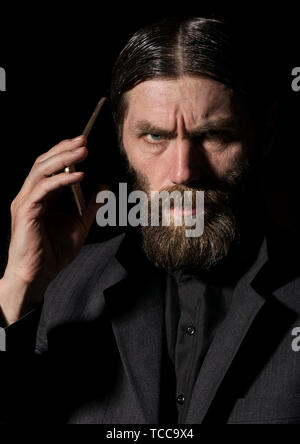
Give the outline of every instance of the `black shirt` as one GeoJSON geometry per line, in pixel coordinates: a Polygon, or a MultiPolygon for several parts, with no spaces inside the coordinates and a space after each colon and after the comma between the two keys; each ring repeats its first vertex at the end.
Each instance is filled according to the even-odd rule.
{"type": "Polygon", "coordinates": [[[216,332],[226,315],[234,288],[234,282],[220,282],[216,279],[211,279],[189,272],[178,271],[166,274],[166,287],[164,303],[165,311],[165,350],[162,371],[161,398],[161,415],[160,422],[165,423],[182,423],[184,419],[197,376],[216,332]]]}

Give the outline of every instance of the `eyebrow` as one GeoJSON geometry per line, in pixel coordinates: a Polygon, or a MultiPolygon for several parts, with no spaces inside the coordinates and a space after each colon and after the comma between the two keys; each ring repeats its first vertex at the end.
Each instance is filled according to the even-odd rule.
{"type": "MultiPolygon", "coordinates": [[[[233,130],[237,128],[241,120],[231,117],[229,118],[221,118],[213,121],[209,121],[206,123],[195,128],[191,132],[186,132],[189,137],[198,137],[212,130],[233,130]]],[[[141,120],[136,122],[133,126],[133,130],[136,136],[141,136],[147,134],[157,134],[169,139],[173,138],[177,136],[177,130],[170,131],[153,124],[146,120],[141,120]]]]}
{"type": "Polygon", "coordinates": [[[177,131],[172,131],[166,130],[155,125],[150,122],[145,120],[141,120],[136,122],[133,127],[134,133],[138,136],[144,135],[147,134],[158,134],[167,138],[171,138],[176,137],[177,133],[177,131]]]}

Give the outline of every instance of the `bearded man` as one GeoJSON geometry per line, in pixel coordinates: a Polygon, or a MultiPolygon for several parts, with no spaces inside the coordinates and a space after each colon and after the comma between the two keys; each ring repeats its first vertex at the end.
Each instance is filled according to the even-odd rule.
{"type": "MultiPolygon", "coordinates": [[[[98,208],[93,200],[83,216],[62,214],[53,209],[54,191],[81,182],[83,173],[61,173],[66,166],[81,162],[87,155],[85,136],[62,142],[37,159],[20,192],[12,204],[12,235],[7,266],[0,284],[0,303],[2,311],[2,349],[23,352],[16,357],[23,368],[13,367],[10,353],[1,353],[1,376],[5,379],[3,421],[35,420],[74,423],[102,423],[191,424],[212,422],[223,423],[300,423],[300,378],[297,340],[300,328],[299,275],[286,232],[282,234],[268,220],[261,195],[261,169],[272,138],[272,105],[265,93],[260,70],[249,61],[249,54],[228,25],[213,19],[193,18],[182,20],[167,20],[144,27],[131,38],[117,59],[112,75],[110,99],[121,150],[127,161],[134,188],[147,194],[150,208],[152,192],[162,191],[184,193],[189,191],[193,197],[191,210],[173,204],[170,209],[170,224],[138,227],[105,242],[82,247],[98,208]],[[196,192],[204,192],[204,229],[200,236],[187,237],[187,224],[176,225],[175,218],[196,213],[196,192]]],[[[162,220],[165,209],[162,204],[159,215],[162,220]]]]}

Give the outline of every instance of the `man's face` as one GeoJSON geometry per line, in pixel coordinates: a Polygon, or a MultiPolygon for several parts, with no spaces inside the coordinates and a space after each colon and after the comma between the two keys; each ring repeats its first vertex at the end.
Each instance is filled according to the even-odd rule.
{"type": "Polygon", "coordinates": [[[254,150],[254,133],[246,105],[242,98],[228,87],[216,81],[207,78],[184,76],[175,80],[149,80],[138,85],[126,94],[127,107],[123,127],[123,144],[131,169],[135,172],[137,185],[144,191],[179,190],[205,190],[205,223],[204,232],[200,239],[183,239],[184,227],[148,227],[144,229],[145,248],[151,260],[164,267],[172,269],[184,266],[195,266],[205,269],[220,261],[228,252],[231,243],[236,234],[234,215],[230,204],[231,198],[238,188],[254,150]],[[166,250],[168,258],[174,257],[174,260],[160,257],[166,250]],[[163,245],[163,251],[159,252],[159,245],[163,245]],[[178,251],[178,245],[182,245],[182,251],[178,251]]]}
{"type": "Polygon", "coordinates": [[[123,127],[123,142],[129,162],[133,169],[145,176],[149,184],[150,190],[156,191],[169,188],[175,185],[188,185],[192,182],[209,180],[214,182],[222,179],[239,158],[248,155],[253,147],[253,134],[247,109],[240,97],[226,86],[218,82],[207,78],[183,77],[177,80],[150,80],[140,84],[127,93],[128,108],[123,127]]]}

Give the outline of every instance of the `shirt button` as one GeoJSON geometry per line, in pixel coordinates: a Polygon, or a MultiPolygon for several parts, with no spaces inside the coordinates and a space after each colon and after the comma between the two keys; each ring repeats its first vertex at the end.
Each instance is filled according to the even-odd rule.
{"type": "Polygon", "coordinates": [[[195,334],[196,330],[194,326],[191,325],[187,327],[186,332],[188,335],[193,336],[195,334]]]}
{"type": "Polygon", "coordinates": [[[185,401],[185,398],[183,394],[179,394],[181,395],[178,395],[176,400],[178,404],[183,405],[185,401]]]}

